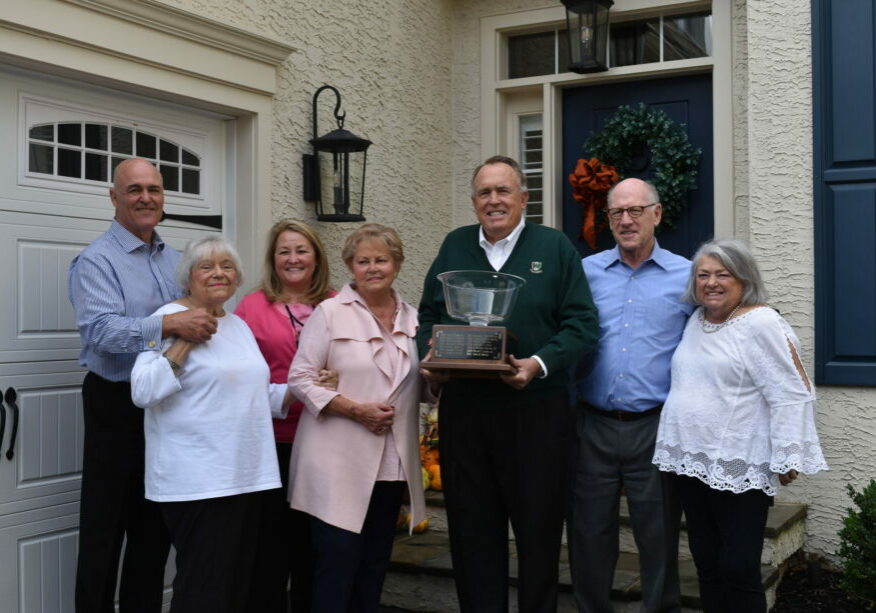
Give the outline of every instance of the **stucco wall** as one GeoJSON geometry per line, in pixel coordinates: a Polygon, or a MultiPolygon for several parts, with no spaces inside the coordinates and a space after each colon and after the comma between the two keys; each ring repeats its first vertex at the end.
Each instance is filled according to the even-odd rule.
{"type": "MultiPolygon", "coordinates": [[[[746,142],[736,161],[737,176],[747,178],[747,186],[739,185],[749,196],[736,210],[739,233],[746,235],[761,265],[773,304],[792,323],[802,342],[806,367],[813,373],[814,343],[813,193],[812,164],[811,14],[809,4],[792,0],[749,0],[744,6],[738,1],[737,30],[746,34],[738,39],[737,54],[748,61],[737,64],[736,76],[741,79],[736,117],[746,142]]],[[[847,483],[860,485],[876,475],[876,417],[871,410],[876,400],[876,389],[825,387],[818,389],[818,426],[830,471],[806,478],[782,491],[781,498],[809,503],[807,550],[829,555],[835,554],[838,543],[836,535],[849,502],[845,489],[847,483]]]]}
{"type": "Polygon", "coordinates": [[[472,170],[489,155],[506,152],[484,151],[482,156],[481,139],[481,91],[480,36],[481,18],[486,16],[501,15],[523,10],[553,6],[558,3],[542,0],[455,0],[453,4],[452,20],[453,52],[453,74],[452,79],[454,130],[452,169],[453,181],[453,225],[457,226],[476,222],[470,199],[470,181],[472,170]]]}
{"type": "MultiPolygon", "coordinates": [[[[372,0],[364,1],[324,0],[247,1],[231,0],[166,0],[171,4],[292,45],[297,49],[278,70],[278,89],[274,106],[276,126],[272,158],[272,217],[290,217],[314,224],[326,244],[335,285],[350,278],[339,256],[344,237],[361,224],[316,223],[313,207],[302,200],[301,153],[310,152],[312,95],[323,83],[339,88],[347,115],[345,128],[374,142],[369,150],[365,195],[365,218],[396,227],[406,246],[406,262],[396,285],[404,296],[416,305],[424,274],[450,224],[450,146],[453,136],[450,99],[451,53],[450,0],[372,0]]],[[[334,98],[330,91],[320,95],[320,135],[333,129],[334,98]]]]}

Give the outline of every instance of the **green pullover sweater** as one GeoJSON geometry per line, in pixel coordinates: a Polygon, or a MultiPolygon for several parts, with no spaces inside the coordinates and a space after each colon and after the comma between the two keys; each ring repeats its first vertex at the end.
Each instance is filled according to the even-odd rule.
{"type": "MultiPolygon", "coordinates": [[[[595,349],[599,336],[598,317],[577,251],[560,231],[527,222],[514,249],[500,271],[523,277],[527,282],[521,289],[510,317],[503,324],[516,338],[516,358],[521,359],[537,354],[545,364],[549,375],[545,378],[534,378],[523,391],[515,390],[498,380],[453,379],[446,386],[456,386],[478,402],[501,403],[503,398],[513,394],[533,395],[547,391],[559,391],[569,384],[569,367],[595,349]]],[[[420,327],[417,336],[420,355],[424,357],[434,324],[463,324],[449,317],[446,310],[442,283],[436,278],[439,273],[454,270],[493,270],[479,242],[479,224],[457,228],[447,235],[426,277],[419,312],[420,327]]]]}

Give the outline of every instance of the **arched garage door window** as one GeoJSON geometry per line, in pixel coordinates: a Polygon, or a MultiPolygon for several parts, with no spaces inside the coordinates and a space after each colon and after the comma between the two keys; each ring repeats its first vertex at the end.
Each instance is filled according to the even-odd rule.
{"type": "Polygon", "coordinates": [[[109,183],[116,166],[125,159],[136,156],[150,160],[160,169],[167,192],[195,196],[201,194],[201,160],[198,155],[175,142],[137,128],[102,123],[80,122],[56,122],[30,126],[28,132],[28,172],[85,183],[109,183]]]}

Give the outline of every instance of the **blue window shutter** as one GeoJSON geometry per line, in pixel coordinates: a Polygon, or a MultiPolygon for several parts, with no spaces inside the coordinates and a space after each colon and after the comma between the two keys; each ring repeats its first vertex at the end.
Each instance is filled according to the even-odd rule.
{"type": "Polygon", "coordinates": [[[876,386],[876,26],[873,0],[812,0],[814,147],[816,338],[816,384],[876,386]]]}

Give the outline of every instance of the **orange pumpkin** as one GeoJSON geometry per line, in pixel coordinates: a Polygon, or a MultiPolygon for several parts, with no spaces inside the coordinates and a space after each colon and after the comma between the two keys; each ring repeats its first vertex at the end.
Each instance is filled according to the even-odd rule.
{"type": "Polygon", "coordinates": [[[430,479],[430,488],[437,491],[442,491],[442,484],[440,468],[440,464],[433,464],[427,469],[429,473],[430,479]]]}
{"type": "MultiPolygon", "coordinates": [[[[412,532],[415,534],[419,534],[423,532],[428,528],[429,522],[428,518],[423,520],[419,523],[413,527],[412,532]]],[[[408,516],[408,523],[410,523],[410,513],[408,516]]]]}
{"type": "Polygon", "coordinates": [[[439,450],[436,448],[430,448],[423,454],[423,466],[429,469],[430,467],[439,463],[439,450]]]}

